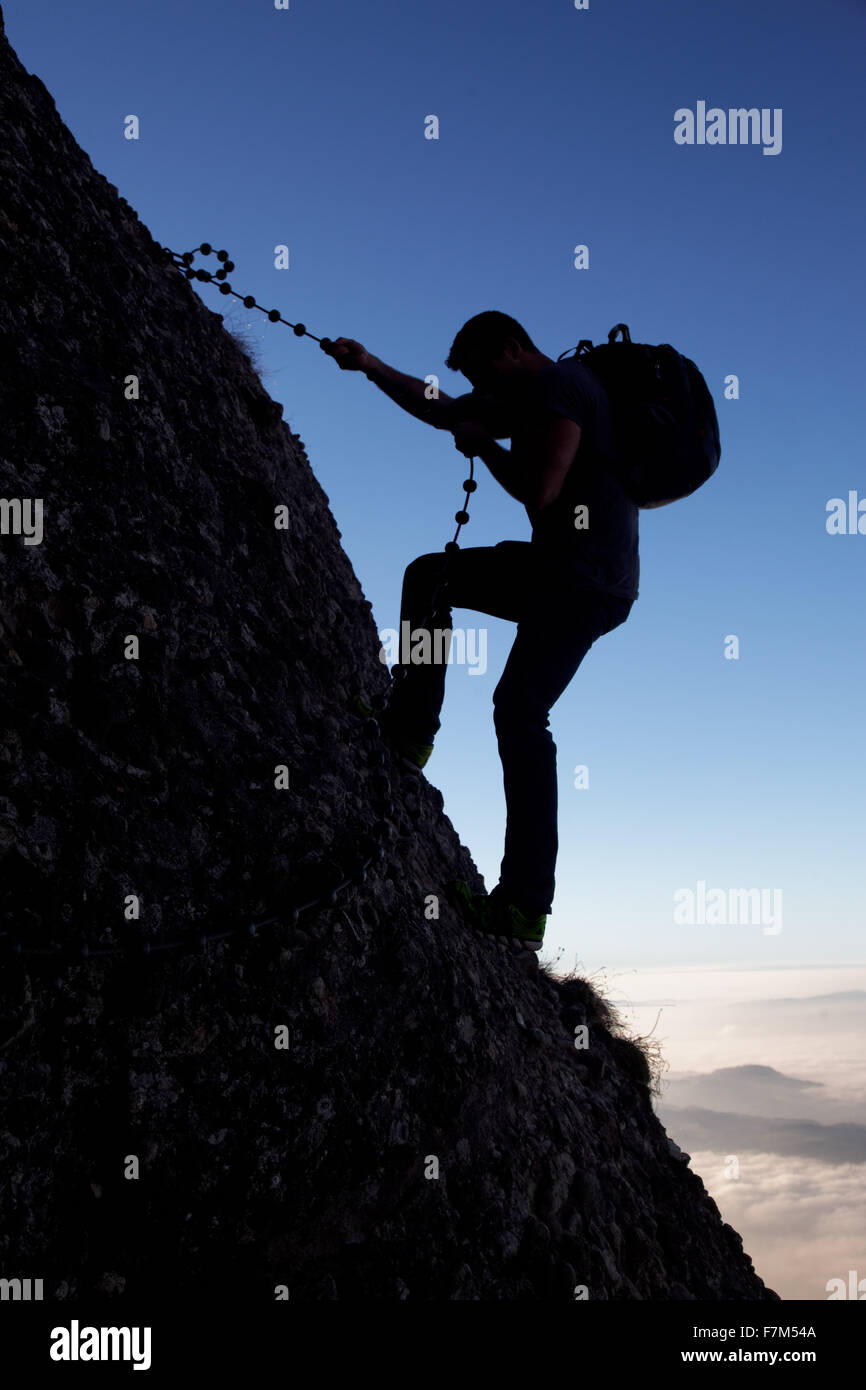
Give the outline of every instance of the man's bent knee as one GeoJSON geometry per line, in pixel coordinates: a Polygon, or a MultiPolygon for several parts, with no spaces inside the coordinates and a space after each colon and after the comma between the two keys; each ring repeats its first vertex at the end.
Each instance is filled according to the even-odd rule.
{"type": "Polygon", "coordinates": [[[405,571],[405,575],[417,578],[425,575],[429,572],[437,573],[441,572],[444,560],[444,556],[441,551],[422,555],[410,562],[405,571]]]}

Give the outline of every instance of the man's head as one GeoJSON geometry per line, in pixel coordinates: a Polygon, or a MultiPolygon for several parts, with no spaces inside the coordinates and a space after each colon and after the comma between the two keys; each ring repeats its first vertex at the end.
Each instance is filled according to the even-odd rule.
{"type": "Polygon", "coordinates": [[[552,362],[536,346],[520,323],[509,315],[493,310],[480,313],[469,319],[456,334],[445,365],[462,373],[476,390],[494,394],[507,394],[519,385],[519,380],[552,362]]]}

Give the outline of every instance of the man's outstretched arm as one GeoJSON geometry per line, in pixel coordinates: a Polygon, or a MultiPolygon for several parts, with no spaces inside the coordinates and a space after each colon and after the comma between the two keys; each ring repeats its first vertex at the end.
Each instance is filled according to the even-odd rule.
{"type": "Polygon", "coordinates": [[[342,370],[361,371],[393,401],[416,418],[441,429],[450,429],[455,422],[455,399],[440,391],[437,399],[430,399],[426,394],[428,388],[425,382],[398,371],[370,353],[354,340],[338,338],[325,350],[335,359],[342,370]]]}

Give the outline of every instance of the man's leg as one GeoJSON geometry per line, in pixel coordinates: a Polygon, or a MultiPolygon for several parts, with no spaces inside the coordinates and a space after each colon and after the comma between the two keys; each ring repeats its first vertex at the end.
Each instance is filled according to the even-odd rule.
{"type": "Polygon", "coordinates": [[[558,848],[556,747],[548,727],[549,712],[572,679],[594,640],[626,620],[632,602],[588,589],[540,589],[519,625],[517,636],[494,696],[494,719],[503,771],[507,821],[500,881],[502,895],[530,917],[551,912],[555,885],[554,873],[558,848]]]}
{"type": "MultiPolygon", "coordinates": [[[[444,552],[423,555],[411,563],[405,571],[401,603],[400,642],[407,622],[410,635],[424,628],[431,631],[431,650],[435,653],[436,645],[432,640],[434,629],[451,630],[452,622],[451,607],[465,608],[517,622],[528,590],[529,542],[503,542],[496,546],[459,549],[450,556],[447,581],[436,596],[445,560],[444,552]]],[[[446,666],[444,662],[394,664],[388,716],[390,725],[420,744],[431,744],[440,727],[440,712],[444,697],[446,666]]],[[[441,648],[443,658],[447,658],[447,647],[441,648]]],[[[400,658],[410,655],[400,650],[400,658]]]]}

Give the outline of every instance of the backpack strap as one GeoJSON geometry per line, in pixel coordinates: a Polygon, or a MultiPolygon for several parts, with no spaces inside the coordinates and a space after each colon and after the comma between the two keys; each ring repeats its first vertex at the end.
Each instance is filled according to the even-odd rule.
{"type": "MultiPolygon", "coordinates": [[[[593,350],[594,345],[591,340],[580,340],[576,348],[568,350],[558,356],[557,361],[561,361],[573,354],[577,358],[593,350]]],[[[620,333],[622,342],[631,344],[630,333],[627,324],[622,323],[615,325],[608,333],[608,344],[614,343],[620,333]]]]}
{"type": "Polygon", "coordinates": [[[559,355],[557,362],[562,361],[572,355],[576,358],[591,350],[594,346],[591,340],[580,340],[576,348],[568,350],[559,355]]]}

